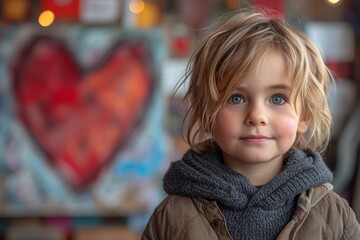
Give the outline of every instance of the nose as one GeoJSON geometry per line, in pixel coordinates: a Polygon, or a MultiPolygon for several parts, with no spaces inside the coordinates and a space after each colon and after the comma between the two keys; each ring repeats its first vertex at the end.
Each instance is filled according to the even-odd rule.
{"type": "Polygon", "coordinates": [[[268,124],[268,120],[266,112],[265,107],[260,104],[255,103],[248,106],[248,110],[246,114],[245,123],[247,125],[260,126],[264,126],[268,124]]]}

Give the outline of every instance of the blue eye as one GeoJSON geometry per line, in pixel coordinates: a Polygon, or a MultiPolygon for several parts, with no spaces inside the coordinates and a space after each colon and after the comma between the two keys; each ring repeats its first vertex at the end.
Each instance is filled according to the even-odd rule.
{"type": "Polygon", "coordinates": [[[229,98],[228,103],[233,104],[238,104],[246,102],[245,101],[244,99],[241,95],[235,94],[233,95],[229,98]]]}
{"type": "Polygon", "coordinates": [[[283,105],[286,101],[284,97],[280,95],[275,95],[271,97],[271,103],[278,105],[283,105]]]}

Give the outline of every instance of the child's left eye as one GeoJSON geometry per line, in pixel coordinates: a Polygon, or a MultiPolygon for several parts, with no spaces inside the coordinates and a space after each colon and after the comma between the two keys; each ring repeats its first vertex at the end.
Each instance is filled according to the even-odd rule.
{"type": "Polygon", "coordinates": [[[286,101],[284,97],[280,95],[275,95],[271,97],[271,103],[278,105],[283,105],[286,101]]]}

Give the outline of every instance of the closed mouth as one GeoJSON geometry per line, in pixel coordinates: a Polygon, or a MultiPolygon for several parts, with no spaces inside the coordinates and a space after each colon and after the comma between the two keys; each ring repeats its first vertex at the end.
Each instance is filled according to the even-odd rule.
{"type": "Polygon", "coordinates": [[[247,142],[254,143],[260,143],[265,142],[272,139],[273,138],[265,137],[267,136],[257,135],[248,135],[250,136],[241,137],[240,139],[247,142]]]}

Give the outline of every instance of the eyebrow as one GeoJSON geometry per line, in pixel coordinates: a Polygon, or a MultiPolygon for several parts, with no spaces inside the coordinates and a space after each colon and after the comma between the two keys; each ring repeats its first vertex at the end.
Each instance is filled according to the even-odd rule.
{"type": "Polygon", "coordinates": [[[268,87],[270,90],[276,89],[274,90],[281,89],[290,91],[291,87],[289,85],[283,84],[279,84],[275,85],[272,85],[268,87]]]}
{"type": "MultiPolygon", "coordinates": [[[[267,89],[272,90],[283,90],[290,91],[291,89],[292,88],[288,85],[284,84],[277,84],[269,86],[268,85],[267,89]]],[[[242,87],[241,88],[240,86],[236,88],[236,90],[241,91],[246,90],[246,88],[242,87]]]]}

